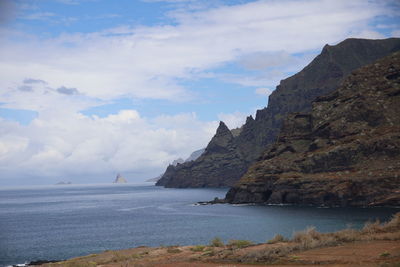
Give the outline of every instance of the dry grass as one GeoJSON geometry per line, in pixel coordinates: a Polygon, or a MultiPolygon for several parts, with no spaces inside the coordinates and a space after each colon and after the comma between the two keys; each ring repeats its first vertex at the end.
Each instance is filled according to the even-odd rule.
{"type": "Polygon", "coordinates": [[[168,247],[167,250],[168,253],[179,253],[183,251],[176,247],[168,247]]]}
{"type": "Polygon", "coordinates": [[[249,262],[273,262],[284,256],[286,256],[291,253],[317,248],[330,246],[334,246],[348,242],[363,240],[400,240],[400,213],[396,213],[390,221],[382,224],[378,221],[372,223],[368,221],[361,230],[347,229],[332,233],[321,233],[316,231],[314,227],[310,227],[305,230],[294,233],[292,240],[285,240],[282,235],[277,235],[267,243],[269,244],[282,243],[277,246],[268,246],[263,249],[247,253],[244,257],[244,261],[249,262]]]}
{"type": "Polygon", "coordinates": [[[211,241],[210,246],[217,247],[223,247],[224,245],[223,241],[219,238],[217,237],[216,237],[211,241]]]}
{"type": "Polygon", "coordinates": [[[280,234],[276,234],[273,238],[267,241],[268,244],[273,244],[282,242],[286,242],[288,241],[285,237],[280,234]]]}
{"type": "Polygon", "coordinates": [[[200,252],[204,250],[205,248],[206,247],[202,245],[199,245],[195,246],[189,249],[192,251],[196,252],[200,252]]]}
{"type": "Polygon", "coordinates": [[[248,240],[231,240],[228,242],[228,246],[232,248],[242,248],[247,247],[253,245],[253,242],[252,242],[248,240]]]}
{"type": "MultiPolygon", "coordinates": [[[[242,262],[258,264],[261,263],[278,263],[283,260],[295,261],[296,265],[300,259],[293,257],[288,257],[289,254],[311,249],[338,245],[350,242],[365,240],[400,240],[400,213],[396,213],[391,220],[385,223],[375,222],[368,222],[361,230],[357,230],[348,228],[334,233],[320,233],[313,227],[294,233],[292,239],[288,240],[281,235],[277,235],[265,244],[244,248],[253,245],[250,241],[244,240],[232,240],[225,246],[220,238],[214,238],[211,242],[210,246],[194,246],[189,249],[194,252],[201,252],[201,259],[207,261],[211,260],[229,262],[242,262]]],[[[73,260],[47,265],[51,266],[88,267],[105,264],[124,266],[133,262],[137,265],[138,261],[147,259],[149,252],[144,252],[133,254],[125,254],[117,252],[107,252],[105,257],[98,258],[95,254],[73,260]]],[[[172,258],[175,253],[179,258],[180,253],[184,251],[177,246],[164,247],[164,251],[172,258]]],[[[391,256],[385,252],[381,252],[380,257],[383,258],[391,256]]]]}

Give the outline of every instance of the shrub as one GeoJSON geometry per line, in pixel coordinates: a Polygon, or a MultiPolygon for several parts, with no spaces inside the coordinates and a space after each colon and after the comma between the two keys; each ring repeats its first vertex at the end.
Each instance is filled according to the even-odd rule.
{"type": "Polygon", "coordinates": [[[390,253],[386,251],[382,253],[381,252],[380,257],[389,257],[390,255],[390,253]]]}
{"type": "Polygon", "coordinates": [[[169,247],[167,250],[168,253],[178,253],[183,252],[181,250],[175,247],[169,247]]]}
{"type": "Polygon", "coordinates": [[[211,257],[215,255],[215,254],[214,250],[205,250],[205,252],[201,255],[206,256],[207,256],[211,257]]]}
{"type": "Polygon", "coordinates": [[[299,244],[299,248],[297,249],[308,249],[326,246],[336,245],[338,244],[338,240],[333,236],[328,234],[322,234],[316,231],[314,227],[310,227],[306,229],[306,230],[295,233],[293,237],[293,241],[299,244]]]}
{"type": "Polygon", "coordinates": [[[287,242],[287,238],[286,240],[281,234],[276,234],[273,238],[267,241],[268,244],[273,244],[281,242],[287,242]]]}
{"type": "Polygon", "coordinates": [[[230,240],[228,244],[228,246],[239,248],[242,248],[247,247],[253,244],[251,241],[247,240],[230,240]]]}
{"type": "Polygon", "coordinates": [[[211,244],[210,245],[214,247],[220,247],[224,246],[224,244],[220,238],[216,237],[211,241],[211,244]]]}
{"type": "Polygon", "coordinates": [[[382,225],[382,229],[385,231],[392,231],[400,229],[400,211],[392,216],[391,220],[386,223],[382,225]]]}
{"type": "Polygon", "coordinates": [[[344,242],[350,242],[359,239],[360,235],[359,231],[358,231],[354,229],[345,229],[331,234],[337,241],[344,242]]]}
{"type": "Polygon", "coordinates": [[[206,247],[202,245],[198,245],[189,249],[192,251],[197,252],[203,251],[205,248],[206,247]]]}
{"type": "Polygon", "coordinates": [[[119,253],[115,252],[113,255],[112,260],[111,258],[111,262],[118,262],[125,261],[131,258],[130,257],[130,256],[127,255],[123,255],[119,253]]]}
{"type": "Polygon", "coordinates": [[[374,221],[376,222],[369,222],[365,223],[364,228],[363,226],[362,232],[368,234],[373,234],[377,233],[382,232],[382,230],[381,225],[379,220],[374,221]]]}

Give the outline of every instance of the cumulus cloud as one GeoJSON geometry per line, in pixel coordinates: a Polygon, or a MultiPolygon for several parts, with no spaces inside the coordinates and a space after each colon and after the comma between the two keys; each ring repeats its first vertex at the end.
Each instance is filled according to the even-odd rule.
{"type": "Polygon", "coordinates": [[[18,177],[29,175],[39,177],[51,177],[55,179],[67,178],[75,181],[84,180],[101,181],[105,177],[111,179],[116,172],[126,173],[131,179],[146,178],[143,174],[154,175],[162,171],[165,166],[176,158],[189,155],[192,151],[205,146],[213,134],[217,126],[217,122],[200,122],[194,114],[181,114],[174,116],[162,116],[152,119],[142,118],[137,110],[122,110],[118,113],[102,118],[95,116],[89,117],[78,113],[49,117],[40,115],[29,124],[25,126],[0,119],[0,128],[5,129],[0,132],[0,170],[3,175],[18,177]],[[143,177],[136,177],[131,173],[140,173],[143,177]]]}
{"type": "MultiPolygon", "coordinates": [[[[50,38],[33,37],[26,33],[1,34],[0,52],[0,101],[4,108],[38,111],[38,115],[28,126],[0,119],[0,171],[5,177],[31,175],[46,177],[77,176],[99,177],[113,172],[142,173],[158,173],[170,162],[179,157],[187,157],[192,151],[205,146],[217,128],[217,121],[205,122],[198,119],[194,113],[187,113],[170,116],[161,114],[155,118],[144,118],[137,109],[124,110],[106,117],[86,116],[79,112],[120,98],[147,99],[162,99],[174,101],[186,101],[196,97],[196,93],[185,87],[179,82],[193,79],[207,73],[221,80],[256,88],[256,93],[266,95],[287,72],[298,68],[304,60],[292,55],[320,49],[326,43],[332,44],[352,36],[378,36],[368,22],[377,16],[383,16],[391,10],[384,2],[358,0],[318,1],[255,1],[249,3],[186,11],[184,7],[168,14],[175,23],[151,26],[127,25],[92,33],[61,34],[50,38]],[[247,69],[257,72],[253,75],[230,73],[212,73],[217,69],[234,62],[247,69]],[[295,65],[292,69],[285,65],[295,65]]],[[[236,112],[232,114],[219,114],[218,118],[226,122],[231,129],[243,125],[247,114],[236,112]]],[[[26,19],[47,19],[53,17],[52,13],[34,12],[26,19]]],[[[72,3],[76,1],[62,1],[72,3]]]]}
{"type": "MultiPolygon", "coordinates": [[[[226,6],[195,12],[178,12],[173,14],[176,24],[149,27],[143,26],[127,26],[96,33],[80,34],[63,34],[55,38],[47,39],[30,39],[19,42],[12,39],[0,43],[0,50],[9,52],[0,56],[0,70],[4,77],[0,83],[0,87],[8,87],[10,82],[28,77],[38,77],[49,82],[52,87],[57,88],[64,85],[69,88],[80,88],[81,92],[88,96],[106,99],[128,96],[140,98],[177,99],[189,99],[193,95],[178,83],[177,79],[190,79],[193,73],[217,67],[226,62],[237,60],[243,56],[270,53],[292,54],[320,48],[326,43],[334,43],[352,35],[368,30],[367,20],[386,13],[387,7],[379,2],[353,1],[258,1],[240,5],[226,6]]],[[[262,64],[253,62],[252,66],[262,64]]]]}

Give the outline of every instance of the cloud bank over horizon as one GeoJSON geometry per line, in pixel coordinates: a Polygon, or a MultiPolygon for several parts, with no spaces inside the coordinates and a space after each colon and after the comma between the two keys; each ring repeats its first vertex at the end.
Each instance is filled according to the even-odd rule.
{"type": "Polygon", "coordinates": [[[187,156],[193,151],[206,146],[216,129],[219,120],[224,120],[230,128],[241,127],[247,116],[264,107],[268,97],[280,80],[300,70],[319,52],[326,43],[333,45],[349,37],[366,38],[385,38],[399,35],[399,5],[394,1],[261,1],[216,1],[211,4],[193,0],[189,1],[138,1],[133,4],[148,11],[136,22],[131,16],[100,1],[33,1],[29,5],[21,1],[4,1],[4,7],[13,11],[13,19],[3,11],[0,15],[0,134],[0,184],[21,180],[32,183],[65,179],[86,182],[96,182],[98,178],[119,172],[131,174],[132,179],[150,178],[162,171],[174,159],[187,156]],[[30,119],[22,121],[15,115],[19,111],[30,113],[30,119]],[[157,9],[162,15],[150,19],[150,13],[157,9]],[[97,22],[96,27],[84,28],[91,21],[97,22]],[[95,14],[90,13],[96,7],[105,6],[95,14]]]}

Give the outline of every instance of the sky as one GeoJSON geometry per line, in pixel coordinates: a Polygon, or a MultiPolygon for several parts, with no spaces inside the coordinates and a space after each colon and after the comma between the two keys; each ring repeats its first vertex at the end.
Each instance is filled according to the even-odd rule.
{"type": "Polygon", "coordinates": [[[360,38],[379,39],[400,36],[400,3],[396,1],[348,0],[150,0],[0,0],[0,186],[7,185],[52,184],[62,181],[77,183],[98,183],[111,182],[119,172],[130,182],[138,182],[160,175],[174,159],[188,157],[192,151],[205,147],[214,134],[221,119],[231,128],[240,127],[248,116],[267,106],[268,96],[282,80],[299,71],[318,55],[325,44],[334,45],[347,38],[360,38]]]}

